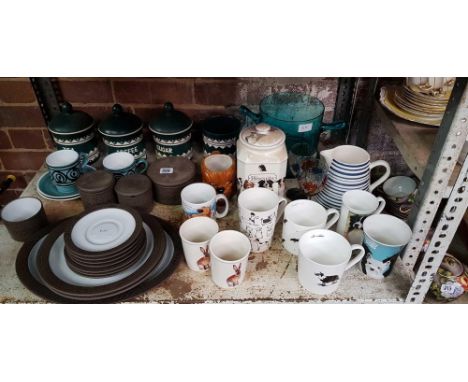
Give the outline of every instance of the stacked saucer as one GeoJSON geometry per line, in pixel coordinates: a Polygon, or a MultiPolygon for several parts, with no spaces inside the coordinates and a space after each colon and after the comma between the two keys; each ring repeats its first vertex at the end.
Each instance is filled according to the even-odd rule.
{"type": "Polygon", "coordinates": [[[174,270],[180,256],[180,244],[177,234],[169,224],[151,215],[141,215],[133,209],[114,204],[96,207],[91,210],[38,233],[32,240],[24,244],[17,258],[16,267],[17,273],[23,284],[36,294],[50,300],[60,302],[111,302],[123,300],[144,292],[166,278],[174,270]]]}

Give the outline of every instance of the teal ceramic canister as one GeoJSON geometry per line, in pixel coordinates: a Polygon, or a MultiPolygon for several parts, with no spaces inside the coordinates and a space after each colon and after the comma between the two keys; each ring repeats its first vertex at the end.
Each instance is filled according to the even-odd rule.
{"type": "Polygon", "coordinates": [[[98,141],[95,129],[95,121],[90,115],[82,111],[74,110],[70,103],[65,102],[60,105],[60,111],[49,123],[48,128],[51,134],[57,150],[67,149],[71,149],[87,156],[89,163],[94,163],[99,158],[98,141]]]}
{"type": "Polygon", "coordinates": [[[191,133],[193,122],[190,117],[182,112],[175,109],[172,103],[166,102],[161,110],[154,115],[149,124],[149,128],[152,134],[155,145],[155,149],[157,158],[176,156],[191,158],[192,154],[191,133]]]}
{"type": "Polygon", "coordinates": [[[364,221],[363,225],[364,239],[363,246],[366,252],[361,262],[361,270],[368,276],[375,279],[382,279],[388,276],[391,272],[398,256],[411,239],[412,231],[410,227],[402,220],[391,215],[383,214],[376,214],[368,216],[364,221]]]}
{"type": "Polygon", "coordinates": [[[202,123],[203,143],[204,155],[207,156],[214,152],[222,154],[226,154],[235,157],[236,153],[236,144],[239,134],[241,125],[241,121],[234,116],[226,115],[221,115],[217,116],[213,116],[204,120],[202,123]]]}
{"type": "Polygon", "coordinates": [[[107,155],[116,152],[127,152],[133,155],[135,159],[139,159],[147,157],[143,133],[143,124],[140,118],[134,114],[124,111],[123,107],[119,104],[113,105],[111,114],[104,119],[99,125],[98,130],[102,137],[106,150],[107,155]]]}

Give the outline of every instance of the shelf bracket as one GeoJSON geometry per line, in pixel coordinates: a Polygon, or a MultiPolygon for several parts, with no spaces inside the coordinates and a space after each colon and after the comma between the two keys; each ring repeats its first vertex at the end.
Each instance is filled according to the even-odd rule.
{"type": "Polygon", "coordinates": [[[352,105],[355,88],[355,78],[351,77],[340,77],[339,80],[336,99],[334,112],[333,121],[343,121],[348,123],[348,126],[350,126],[351,120],[352,105]]]}
{"type": "Polygon", "coordinates": [[[60,112],[59,106],[62,99],[61,93],[56,79],[47,77],[31,77],[30,80],[43,116],[46,126],[54,116],[60,112]]]}
{"type": "MultiPolygon", "coordinates": [[[[450,177],[455,167],[457,159],[468,134],[468,95],[467,78],[457,78],[450,98],[431,153],[424,171],[416,201],[408,220],[413,230],[413,235],[402,256],[405,266],[409,269],[411,274],[417,261],[418,257],[449,182],[450,177]]],[[[440,253],[440,261],[435,257],[432,263],[431,275],[435,272],[444,254],[440,253]]],[[[427,251],[425,257],[429,257],[427,251]]]]}

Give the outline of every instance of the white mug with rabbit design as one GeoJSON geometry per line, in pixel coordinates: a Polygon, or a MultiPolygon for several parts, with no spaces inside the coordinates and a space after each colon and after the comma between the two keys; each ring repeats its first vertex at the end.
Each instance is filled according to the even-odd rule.
{"type": "Polygon", "coordinates": [[[213,282],[218,286],[222,288],[232,288],[238,286],[243,282],[247,268],[249,255],[251,251],[251,245],[249,239],[243,234],[237,231],[231,230],[226,230],[217,233],[210,241],[209,252],[211,260],[211,274],[213,282]]]}
{"type": "Polygon", "coordinates": [[[238,198],[240,225],[240,230],[247,235],[250,240],[252,247],[252,252],[256,253],[263,252],[269,249],[272,242],[275,226],[277,222],[282,215],[287,202],[285,198],[270,190],[265,188],[256,187],[242,191],[238,198]]]}
{"type": "Polygon", "coordinates": [[[188,266],[191,270],[203,272],[208,270],[210,268],[209,243],[213,236],[217,234],[219,230],[219,227],[215,220],[208,217],[194,217],[187,220],[180,226],[179,233],[182,243],[184,255],[188,266]]]}

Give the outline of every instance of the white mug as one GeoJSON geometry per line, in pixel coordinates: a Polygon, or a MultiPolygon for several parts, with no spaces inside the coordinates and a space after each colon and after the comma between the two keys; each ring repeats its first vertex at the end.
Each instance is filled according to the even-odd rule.
{"type": "Polygon", "coordinates": [[[287,202],[284,197],[279,197],[277,193],[269,189],[258,187],[243,190],[239,195],[238,200],[240,223],[240,230],[248,236],[252,246],[252,252],[257,253],[268,250],[271,245],[272,240],[276,223],[283,213],[287,202]]]}
{"type": "Polygon", "coordinates": [[[208,217],[196,217],[187,220],[180,226],[179,233],[181,239],[185,258],[189,268],[194,271],[207,271],[210,267],[209,246],[209,242],[214,235],[218,233],[219,227],[215,220],[208,217]]]}
{"type": "Polygon", "coordinates": [[[344,272],[360,261],[363,257],[365,252],[363,246],[355,244],[351,245],[344,237],[335,232],[329,230],[320,229],[316,230],[310,230],[303,234],[299,242],[299,247],[300,253],[298,259],[298,278],[301,285],[306,289],[315,294],[322,295],[333,293],[338,287],[344,272]],[[352,258],[352,252],[357,249],[360,252],[352,258]]]}
{"type": "Polygon", "coordinates": [[[363,221],[367,216],[381,213],[386,204],[385,200],[381,197],[377,197],[369,192],[362,190],[352,190],[344,193],[342,199],[342,204],[340,214],[340,218],[337,227],[336,232],[344,236],[352,244],[362,244],[364,236],[363,229],[363,221]]]}
{"type": "Polygon", "coordinates": [[[249,239],[243,234],[237,231],[231,230],[225,230],[214,235],[210,242],[209,252],[211,259],[211,274],[213,282],[218,286],[222,288],[232,288],[239,285],[243,282],[247,269],[248,259],[251,249],[251,245],[249,239]]]}
{"type": "Polygon", "coordinates": [[[340,215],[338,211],[334,209],[326,209],[316,202],[305,199],[300,199],[289,203],[284,210],[284,214],[282,238],[283,247],[289,252],[294,255],[299,255],[299,250],[298,243],[301,236],[304,232],[313,229],[329,228],[338,221],[340,215]]]}
{"type": "Polygon", "coordinates": [[[182,204],[186,220],[197,216],[206,216],[212,218],[221,218],[226,216],[229,210],[229,202],[224,194],[217,194],[214,187],[205,183],[193,183],[183,188],[181,195],[182,204]],[[222,212],[217,212],[217,202],[224,199],[225,207],[222,212]]]}

